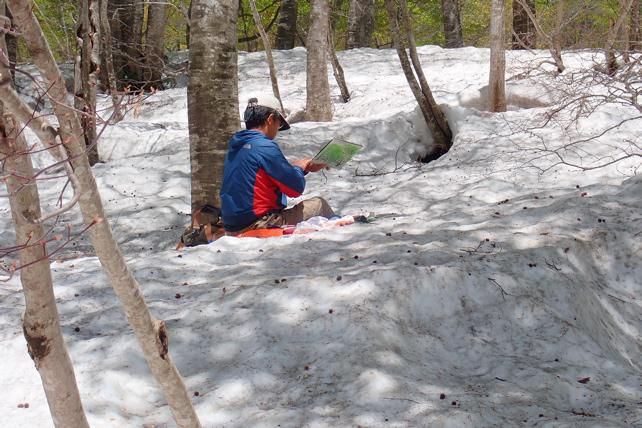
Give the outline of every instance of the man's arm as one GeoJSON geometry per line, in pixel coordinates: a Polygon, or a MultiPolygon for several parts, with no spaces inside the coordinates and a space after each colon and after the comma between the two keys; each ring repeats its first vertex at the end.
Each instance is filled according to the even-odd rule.
{"type": "Polygon", "coordinates": [[[262,162],[262,166],[265,171],[279,188],[281,192],[290,197],[297,197],[301,195],[305,188],[304,167],[294,163],[290,164],[285,158],[279,149],[275,147],[266,150],[262,162]]]}

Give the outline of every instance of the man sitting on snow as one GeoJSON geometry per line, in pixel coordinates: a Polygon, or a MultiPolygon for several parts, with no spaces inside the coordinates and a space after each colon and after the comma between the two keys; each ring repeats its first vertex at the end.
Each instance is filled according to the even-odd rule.
{"type": "Polygon", "coordinates": [[[225,230],[228,235],[236,235],[244,231],[272,226],[292,225],[316,216],[331,217],[335,215],[328,203],[323,198],[317,197],[305,200],[286,210],[287,197],[298,197],[303,193],[306,181],[304,176],[309,172],[317,172],[327,165],[312,163],[310,158],[288,162],[274,139],[279,131],[291,128],[280,111],[280,103],[274,96],[266,94],[250,99],[244,114],[246,130],[242,130],[233,135],[228,143],[228,152],[225,159],[223,182],[220,195],[222,216],[225,230]]]}

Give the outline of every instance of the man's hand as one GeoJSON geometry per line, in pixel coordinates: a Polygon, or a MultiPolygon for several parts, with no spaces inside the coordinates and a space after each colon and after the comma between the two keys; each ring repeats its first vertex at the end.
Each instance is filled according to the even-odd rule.
{"type": "Polygon", "coordinates": [[[292,165],[300,167],[305,172],[317,172],[323,169],[329,169],[328,165],[324,163],[313,163],[311,158],[291,161],[292,165]]]}

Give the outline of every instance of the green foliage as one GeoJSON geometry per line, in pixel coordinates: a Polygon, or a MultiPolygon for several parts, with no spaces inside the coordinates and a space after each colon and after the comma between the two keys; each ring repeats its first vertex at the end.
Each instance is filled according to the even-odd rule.
{"type": "MultiPolygon", "coordinates": [[[[73,60],[78,47],[76,41],[76,21],[78,14],[77,5],[76,1],[64,0],[34,0],[34,13],[39,21],[53,53],[57,60],[63,61],[73,60]]],[[[20,45],[19,58],[27,58],[28,54],[25,48],[20,45]]]]}
{"type": "Polygon", "coordinates": [[[167,25],[165,33],[165,47],[167,51],[175,51],[187,49],[187,27],[188,23],[186,15],[190,4],[190,0],[170,0],[169,3],[167,25]]]}

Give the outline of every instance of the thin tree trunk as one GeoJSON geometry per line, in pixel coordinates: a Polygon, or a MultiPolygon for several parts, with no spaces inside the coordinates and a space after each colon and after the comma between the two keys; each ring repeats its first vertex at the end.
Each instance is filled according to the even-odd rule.
{"type": "Polygon", "coordinates": [[[193,0],[190,42],[190,73],[188,87],[188,115],[190,142],[191,180],[191,201],[192,211],[208,203],[220,206],[220,191],[223,175],[223,166],[228,141],[231,136],[240,126],[238,101],[237,50],[236,22],[238,10],[238,0],[220,0],[217,7],[213,7],[208,0],[193,0]]]}
{"type": "Polygon", "coordinates": [[[165,28],[167,23],[168,9],[168,3],[154,1],[149,3],[147,14],[148,18],[145,36],[145,53],[144,57],[145,65],[143,79],[145,88],[163,89],[162,74],[165,65],[164,56],[164,42],[165,28]]]}
{"type": "Polygon", "coordinates": [[[282,0],[281,7],[277,27],[275,42],[275,49],[280,50],[286,50],[295,48],[297,15],[297,0],[282,0]]]}
{"type": "Polygon", "coordinates": [[[622,24],[620,32],[620,37],[623,45],[622,52],[623,60],[625,64],[629,64],[631,61],[630,57],[631,49],[630,33],[631,29],[629,23],[630,23],[630,19],[622,24]]]}
{"type": "MultiPolygon", "coordinates": [[[[13,173],[6,180],[11,212],[15,228],[17,246],[23,246],[19,253],[20,263],[23,267],[20,275],[26,306],[23,318],[23,331],[27,344],[27,349],[39,373],[55,427],[89,427],[88,423],[83,409],[72,364],[64,341],[53,291],[53,286],[46,246],[37,242],[45,235],[43,226],[29,221],[40,217],[40,204],[37,186],[33,180],[34,172],[27,145],[22,132],[22,124],[16,123],[11,115],[7,114],[10,107],[8,97],[1,97],[0,102],[0,156],[3,160],[3,171],[13,173]]],[[[0,33],[0,51],[6,51],[6,46],[4,36],[0,33]]],[[[4,75],[8,71],[0,60],[0,74],[4,75]]],[[[0,0],[0,10],[5,11],[4,0],[0,0]]],[[[12,87],[8,82],[2,86],[12,87]]]]}
{"type": "Polygon", "coordinates": [[[458,0],[442,0],[442,7],[443,23],[445,39],[445,48],[459,48],[464,46],[462,29],[461,25],[459,4],[458,0]]]}
{"type": "Polygon", "coordinates": [[[488,107],[490,112],[502,112],[506,111],[505,81],[505,60],[504,37],[504,14],[505,0],[492,0],[491,9],[490,40],[490,65],[488,95],[488,107]]]}
{"type": "Polygon", "coordinates": [[[638,51],[642,50],[642,35],[640,23],[640,0],[634,0],[632,4],[631,10],[630,31],[630,49],[633,51],[638,51]]]}
{"type": "Polygon", "coordinates": [[[343,69],[337,57],[335,50],[334,43],[332,35],[332,31],[328,31],[328,52],[331,62],[335,79],[340,90],[342,99],[345,104],[350,100],[350,93],[346,83],[344,74],[343,69]]]}
{"type": "Polygon", "coordinates": [[[79,204],[85,225],[89,228],[89,236],[101,263],[125,311],[128,320],[134,331],[154,377],[161,387],[178,426],[183,427],[201,427],[182,379],[170,357],[167,331],[163,322],[153,318],[148,309],[139,286],[125,262],[122,254],[112,235],[111,229],[105,215],[96,183],[87,160],[83,154],[84,150],[79,119],[73,109],[62,78],[38,22],[31,11],[31,3],[24,0],[7,0],[35,64],[48,82],[49,92],[60,127],[60,136],[69,154],[77,182],[73,189],[80,195],[79,204]]]}
{"type": "Polygon", "coordinates": [[[96,126],[96,88],[98,80],[97,74],[100,68],[100,32],[98,0],[81,0],[77,34],[80,46],[76,61],[76,70],[74,82],[75,90],[75,105],[77,109],[83,112],[81,119],[84,135],[85,144],[90,165],[94,165],[99,162],[96,126]]]}
{"type": "MultiPolygon", "coordinates": [[[[536,45],[536,31],[533,23],[529,15],[520,1],[516,0],[513,0],[512,8],[513,12],[513,26],[512,49],[516,50],[525,49],[535,49],[536,45]]],[[[534,16],[536,16],[535,0],[525,0],[527,6],[534,16]]]]}
{"type": "Polygon", "coordinates": [[[255,24],[263,42],[267,61],[269,69],[271,83],[274,96],[278,99],[281,107],[281,111],[285,112],[280,95],[276,70],[273,58],[269,39],[262,24],[260,16],[256,6],[255,0],[249,0],[255,24]]]}
{"type": "Polygon", "coordinates": [[[434,145],[432,150],[420,160],[426,162],[436,159],[447,152],[452,145],[452,133],[443,113],[435,101],[424,75],[417,56],[407,6],[404,0],[399,2],[400,11],[396,9],[393,0],[386,0],[385,4],[389,18],[391,34],[405,76],[418,104],[433,138],[434,145]],[[406,49],[407,44],[413,61],[412,65],[406,49]]]}
{"type": "Polygon", "coordinates": [[[113,55],[113,49],[111,27],[108,16],[108,0],[100,0],[100,8],[99,12],[101,40],[100,44],[102,53],[102,61],[103,67],[101,67],[102,78],[105,86],[111,96],[113,108],[112,122],[119,122],[123,117],[120,105],[120,100],[118,96],[118,86],[114,68],[113,55]]]}
{"type": "Polygon", "coordinates": [[[607,38],[605,50],[606,62],[606,71],[608,75],[614,75],[617,71],[618,67],[615,54],[615,45],[617,40],[617,36],[620,32],[620,29],[625,22],[629,14],[633,1],[634,0],[620,0],[620,7],[618,16],[615,22],[609,31],[607,38]]]}
{"type": "Polygon", "coordinates": [[[4,160],[4,169],[15,173],[6,182],[13,221],[15,225],[16,245],[25,245],[19,254],[22,267],[20,277],[25,298],[25,311],[23,319],[23,331],[27,344],[28,351],[40,376],[54,424],[58,428],[75,427],[89,427],[82,405],[71,360],[64,342],[54,295],[52,279],[45,245],[36,243],[45,234],[42,225],[30,223],[25,217],[36,218],[40,216],[40,203],[36,185],[28,180],[35,175],[23,136],[17,134],[18,128],[12,126],[4,127],[9,122],[0,117],[0,154],[4,160]],[[7,133],[3,136],[2,127],[7,133]],[[16,177],[28,177],[22,179],[16,177]]]}
{"type": "Polygon", "coordinates": [[[545,39],[548,45],[549,51],[559,74],[565,70],[565,67],[562,57],[561,33],[563,30],[563,26],[566,2],[568,0],[558,0],[556,5],[555,16],[555,25],[552,36],[546,33],[539,24],[536,18],[534,9],[532,10],[529,6],[526,0],[513,0],[519,3],[523,10],[528,16],[531,22],[536,29],[537,35],[545,39]]]}
{"type": "Polygon", "coordinates": [[[374,29],[374,0],[350,0],[348,15],[348,24],[346,44],[346,49],[350,49],[370,46],[372,34],[374,29]]]}
{"type": "Polygon", "coordinates": [[[310,27],[307,40],[306,98],[306,120],[321,122],[332,120],[332,109],[327,70],[329,19],[329,7],[328,0],[312,0],[312,8],[310,14],[310,27]]]}
{"type": "MultiPolygon", "coordinates": [[[[17,61],[17,38],[9,33],[4,33],[4,40],[6,48],[7,55],[9,62],[9,67],[12,78],[15,80],[15,69],[17,61]]],[[[1,5],[0,8],[0,15],[5,15],[6,21],[6,27],[11,29],[11,18],[12,18],[10,10],[4,4],[4,0],[0,0],[1,5]]],[[[1,21],[0,25],[2,25],[1,21]]]]}

